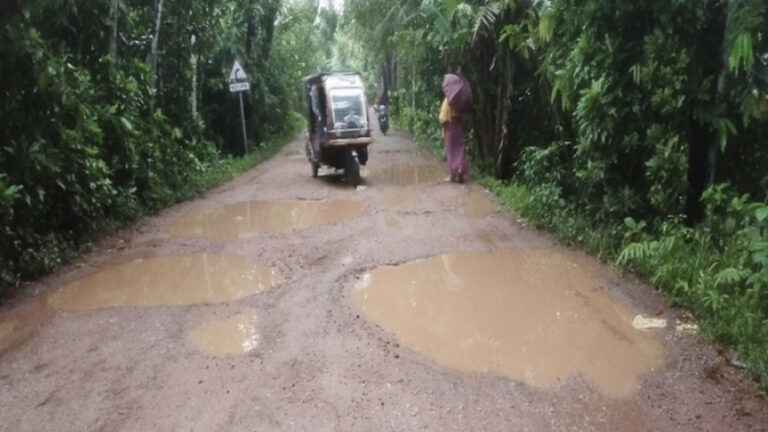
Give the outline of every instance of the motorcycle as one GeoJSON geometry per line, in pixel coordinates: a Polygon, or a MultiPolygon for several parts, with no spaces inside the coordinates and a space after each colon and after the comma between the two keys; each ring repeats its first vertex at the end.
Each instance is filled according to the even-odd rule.
{"type": "Polygon", "coordinates": [[[383,135],[386,135],[389,127],[388,123],[388,119],[387,108],[385,105],[380,105],[378,109],[378,118],[380,129],[383,135]]]}

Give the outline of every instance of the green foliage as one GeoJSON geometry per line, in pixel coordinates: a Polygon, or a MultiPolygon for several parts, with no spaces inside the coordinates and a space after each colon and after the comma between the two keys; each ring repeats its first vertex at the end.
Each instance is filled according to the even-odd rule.
{"type": "Polygon", "coordinates": [[[749,204],[746,196],[735,196],[723,185],[718,185],[705,193],[709,216],[701,226],[694,228],[683,226],[677,218],[663,222],[657,234],[641,229],[628,233],[625,246],[618,257],[619,264],[648,276],[659,289],[668,293],[672,301],[693,311],[707,335],[733,346],[738,356],[743,358],[751,365],[764,384],[768,378],[768,366],[765,356],[768,345],[768,219],[768,205],[755,203],[749,204]]]}
{"type": "Polygon", "coordinates": [[[233,60],[238,57],[247,63],[254,90],[247,96],[249,129],[254,143],[277,143],[280,136],[297,131],[297,110],[304,107],[298,91],[300,77],[318,68],[322,57],[302,56],[306,39],[312,39],[315,11],[309,2],[287,4],[283,9],[277,0],[256,3],[239,0],[187,2],[179,0],[163,0],[162,15],[158,3],[129,0],[67,1],[32,0],[23,4],[20,12],[0,29],[0,113],[5,121],[0,140],[0,294],[26,280],[52,270],[104,231],[182,199],[186,199],[248,167],[273,150],[275,144],[257,145],[254,154],[239,160],[227,155],[241,149],[240,123],[237,101],[228,91],[226,78],[233,60]],[[157,51],[152,46],[157,33],[157,51]]]}

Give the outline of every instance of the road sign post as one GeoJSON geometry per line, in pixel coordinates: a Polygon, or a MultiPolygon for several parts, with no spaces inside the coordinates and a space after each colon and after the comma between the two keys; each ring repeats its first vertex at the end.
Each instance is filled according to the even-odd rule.
{"type": "Polygon", "coordinates": [[[239,100],[241,116],[242,128],[244,143],[244,154],[248,154],[249,149],[248,148],[247,138],[246,125],[244,111],[243,97],[243,93],[241,90],[239,93],[239,100]]]}
{"type": "Polygon", "coordinates": [[[243,92],[248,91],[250,88],[249,82],[247,82],[247,75],[242,67],[236,59],[229,76],[230,83],[229,88],[231,93],[239,93],[239,101],[241,117],[243,138],[243,144],[244,154],[248,154],[247,134],[243,98],[243,92]]]}

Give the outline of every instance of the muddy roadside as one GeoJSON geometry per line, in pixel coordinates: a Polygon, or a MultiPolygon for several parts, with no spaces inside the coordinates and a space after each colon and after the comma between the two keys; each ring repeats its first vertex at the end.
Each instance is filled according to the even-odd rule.
{"type": "Polygon", "coordinates": [[[403,134],[378,137],[362,187],[353,188],[331,170],[313,180],[299,139],[256,168],[197,199],[173,207],[105,241],[75,263],[32,285],[25,295],[0,310],[0,341],[11,340],[0,356],[0,431],[85,430],[607,430],[768,430],[768,403],[752,395],[757,388],[694,332],[675,329],[680,312],[665,305],[646,284],[618,274],[588,256],[561,247],[547,235],[523,226],[477,185],[444,183],[439,161],[421,151],[403,134]],[[638,330],[631,325],[636,315],[667,319],[665,328],[638,330]],[[462,296],[478,277],[483,287],[497,287],[480,297],[462,296]],[[425,297],[405,285],[414,281],[437,291],[425,297]],[[492,265],[476,274],[461,265],[475,261],[492,265]],[[382,270],[401,281],[380,285],[382,270]],[[370,305],[356,297],[369,295],[370,305]]]}

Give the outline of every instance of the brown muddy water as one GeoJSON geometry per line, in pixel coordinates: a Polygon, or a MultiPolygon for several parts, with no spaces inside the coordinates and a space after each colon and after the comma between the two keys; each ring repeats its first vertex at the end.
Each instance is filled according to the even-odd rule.
{"type": "Polygon", "coordinates": [[[396,230],[401,230],[403,229],[403,225],[400,220],[394,217],[388,217],[385,221],[386,225],[390,228],[396,230]]]}
{"type": "Polygon", "coordinates": [[[391,164],[371,170],[369,177],[372,181],[377,183],[381,181],[391,184],[400,186],[404,186],[435,182],[442,180],[447,176],[446,172],[440,166],[430,163],[425,163],[421,164],[391,164]]]}
{"type": "Polygon", "coordinates": [[[188,337],[189,341],[201,351],[215,355],[232,355],[245,354],[252,351],[258,346],[259,338],[257,331],[257,313],[251,309],[247,309],[246,311],[228,318],[205,322],[190,333],[188,337]]]}
{"type": "Polygon", "coordinates": [[[564,255],[550,250],[507,250],[487,253],[453,253],[393,266],[380,267],[362,275],[352,291],[354,300],[370,319],[392,333],[405,344],[433,359],[441,365],[458,369],[499,373],[539,388],[551,388],[579,374],[604,395],[619,398],[631,396],[638,388],[640,375],[664,365],[664,350],[651,334],[632,328],[632,313],[614,302],[590,276],[590,271],[564,255]]]}
{"type": "Polygon", "coordinates": [[[0,323],[0,349],[2,349],[3,341],[8,340],[11,336],[14,330],[18,324],[18,320],[14,319],[10,319],[0,323]]]}
{"type": "Polygon", "coordinates": [[[472,191],[467,194],[463,195],[461,199],[461,207],[465,215],[475,218],[479,218],[487,216],[497,210],[497,207],[494,201],[492,201],[486,193],[481,193],[476,191],[472,191]]]}
{"type": "MultiPolygon", "coordinates": [[[[69,283],[47,295],[32,299],[10,311],[0,319],[0,353],[11,346],[28,338],[60,311],[84,311],[110,307],[129,306],[182,305],[202,303],[221,303],[235,300],[259,293],[283,282],[281,275],[274,269],[252,263],[240,257],[204,254],[185,256],[165,256],[135,259],[128,262],[109,267],[69,283]]],[[[225,339],[234,337],[226,324],[220,327],[223,332],[221,337],[225,339]]]]}
{"type": "Polygon", "coordinates": [[[406,189],[390,195],[378,200],[377,205],[386,209],[398,211],[415,211],[419,209],[420,201],[419,195],[415,191],[406,189]]]}
{"type": "Polygon", "coordinates": [[[58,311],[78,311],[120,306],[185,305],[203,303],[220,303],[236,300],[256,294],[281,283],[283,279],[277,270],[259,265],[240,257],[203,254],[184,256],[162,256],[150,258],[142,258],[107,268],[69,283],[53,293],[48,299],[50,306],[58,311]]]}
{"type": "Polygon", "coordinates": [[[50,308],[45,297],[38,297],[30,300],[25,303],[9,311],[0,318],[0,354],[13,345],[26,339],[36,332],[42,324],[46,322],[54,315],[54,311],[50,308]]]}
{"type": "Polygon", "coordinates": [[[167,227],[169,233],[176,237],[201,237],[225,240],[239,238],[247,238],[266,232],[275,232],[306,228],[319,225],[330,224],[354,218],[361,214],[362,206],[358,202],[345,200],[335,201],[259,201],[245,202],[193,212],[173,220],[167,227]]]}

